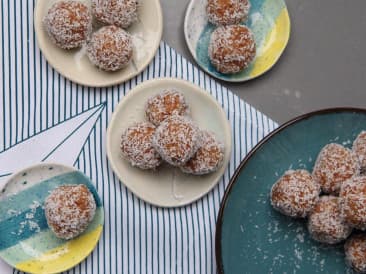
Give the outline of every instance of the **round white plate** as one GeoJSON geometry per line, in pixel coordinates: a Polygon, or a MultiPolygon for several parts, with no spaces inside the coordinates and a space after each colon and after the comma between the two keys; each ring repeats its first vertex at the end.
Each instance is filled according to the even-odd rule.
{"type": "Polygon", "coordinates": [[[199,87],[183,80],[166,78],[148,81],[141,84],[136,87],[127,94],[120,103],[116,106],[107,130],[107,154],[112,168],[123,184],[127,186],[132,192],[145,201],[158,206],[167,207],[173,207],[186,205],[200,198],[210,191],[218,182],[225,170],[230,158],[231,152],[231,129],[225,113],[219,104],[210,94],[199,87]],[[155,171],[148,171],[133,167],[127,161],[122,158],[120,151],[120,142],[121,136],[127,127],[136,122],[146,121],[144,110],[145,104],[148,98],[168,88],[174,88],[183,93],[190,107],[192,119],[203,129],[209,130],[215,133],[217,137],[225,146],[225,151],[224,162],[221,168],[213,173],[201,176],[188,175],[180,172],[180,170],[164,164],[155,171]]]}
{"type": "MultiPolygon", "coordinates": [[[[61,74],[72,81],[87,86],[98,87],[109,86],[121,83],[135,76],[145,69],[155,55],[160,43],[163,29],[163,23],[161,6],[159,0],[141,0],[138,12],[138,21],[133,24],[127,31],[132,34],[134,46],[134,53],[133,60],[128,67],[114,72],[106,72],[99,69],[91,63],[87,56],[84,48],[72,50],[63,50],[51,42],[44,28],[42,21],[51,5],[59,0],[37,0],[34,12],[34,23],[38,44],[43,54],[49,63],[61,74]]],[[[84,2],[90,5],[91,0],[84,0],[84,2]]]]}

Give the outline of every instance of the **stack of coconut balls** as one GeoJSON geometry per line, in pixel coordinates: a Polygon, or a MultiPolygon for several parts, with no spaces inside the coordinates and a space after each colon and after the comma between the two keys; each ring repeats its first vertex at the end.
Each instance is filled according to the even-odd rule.
{"type": "Polygon", "coordinates": [[[149,169],[156,170],[159,165],[164,161],[169,164],[179,168],[182,172],[197,175],[202,175],[216,171],[222,165],[224,157],[224,145],[218,141],[213,133],[200,129],[197,125],[190,117],[190,109],[182,93],[172,88],[163,91],[149,98],[145,106],[145,114],[146,120],[132,125],[125,130],[121,138],[121,147],[122,156],[134,166],[143,169],[149,169]]]}
{"type": "Polygon", "coordinates": [[[274,184],[271,190],[271,203],[273,208],[285,215],[295,218],[307,218],[309,233],[314,240],[330,245],[340,243],[347,239],[345,244],[346,262],[358,272],[366,274],[366,233],[362,232],[366,230],[366,178],[365,174],[366,166],[366,131],[362,131],[357,137],[354,142],[351,150],[339,144],[332,143],[323,147],[318,156],[311,175],[307,170],[289,170],[274,184]],[[356,232],[349,239],[352,231],[356,232]]]}
{"type": "Polygon", "coordinates": [[[60,48],[68,50],[77,48],[86,45],[87,50],[87,54],[91,62],[99,68],[108,71],[116,71],[128,65],[132,58],[133,54],[133,45],[131,35],[125,29],[137,20],[137,13],[138,5],[137,0],[92,0],[91,8],[80,1],[67,0],[65,1],[58,1],[51,6],[43,20],[45,28],[51,40],[60,48]],[[93,16],[100,24],[104,25],[93,33],[93,16]]]}
{"type": "Polygon", "coordinates": [[[239,72],[248,67],[255,57],[256,53],[256,47],[254,37],[252,31],[247,27],[241,24],[247,20],[250,8],[250,2],[247,0],[208,0],[206,8],[208,19],[208,21],[217,27],[213,32],[211,36],[208,51],[209,58],[213,66],[220,72],[224,74],[230,74],[239,72]]]}

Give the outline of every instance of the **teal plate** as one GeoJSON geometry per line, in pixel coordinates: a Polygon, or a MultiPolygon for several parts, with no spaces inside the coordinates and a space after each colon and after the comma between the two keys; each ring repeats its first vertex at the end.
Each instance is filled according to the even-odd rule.
{"type": "Polygon", "coordinates": [[[348,273],[353,272],[345,264],[342,244],[337,246],[325,246],[310,239],[304,220],[297,220],[286,217],[273,210],[270,204],[269,197],[271,186],[286,170],[291,169],[303,168],[311,171],[318,153],[323,146],[331,142],[335,142],[350,147],[359,132],[366,129],[366,109],[340,108],[334,108],[310,113],[291,120],[270,134],[251,151],[240,165],[226,190],[219,214],[216,231],[216,257],[219,273],[233,274],[238,273],[348,273]]]}

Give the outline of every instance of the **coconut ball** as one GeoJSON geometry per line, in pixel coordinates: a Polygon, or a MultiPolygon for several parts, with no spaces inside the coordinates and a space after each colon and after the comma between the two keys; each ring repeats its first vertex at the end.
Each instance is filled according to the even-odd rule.
{"type": "Polygon", "coordinates": [[[59,1],[51,6],[43,20],[45,28],[52,42],[64,49],[71,49],[79,47],[86,42],[90,35],[92,30],[92,17],[88,6],[78,1],[59,1]]]}
{"type": "Polygon", "coordinates": [[[127,28],[138,19],[137,8],[138,10],[138,2],[135,0],[92,0],[92,11],[96,19],[101,22],[108,25],[114,25],[123,28],[127,28]]]}
{"type": "Polygon", "coordinates": [[[314,207],[318,200],[320,191],[320,187],[314,180],[309,172],[305,170],[289,170],[273,185],[270,196],[273,208],[285,215],[297,218],[303,218],[307,216],[314,207]]]}
{"type": "Polygon", "coordinates": [[[160,165],[161,161],[161,157],[152,145],[152,139],[155,132],[156,128],[153,124],[146,122],[142,122],[129,127],[126,129],[121,138],[121,150],[123,157],[129,161],[132,165],[138,167],[142,169],[154,169],[160,165]]]}
{"type": "Polygon", "coordinates": [[[351,150],[346,148],[339,144],[331,143],[322,148],[318,156],[314,166],[313,172],[313,176],[316,181],[320,184],[323,192],[329,194],[333,194],[338,195],[341,187],[342,182],[360,173],[359,166],[357,158],[351,150]]]}
{"type": "Polygon", "coordinates": [[[350,179],[343,183],[340,193],[340,196],[342,215],[346,223],[355,228],[362,230],[366,230],[366,176],[362,176],[358,177],[354,177],[350,179]]]}
{"type": "Polygon", "coordinates": [[[216,137],[213,133],[206,131],[202,131],[201,136],[201,145],[200,147],[191,159],[182,166],[180,168],[184,173],[188,173],[196,175],[202,175],[210,173],[215,171],[219,169],[223,163],[224,157],[224,145],[218,141],[216,137]]]}
{"type": "Polygon", "coordinates": [[[242,22],[247,20],[250,8],[250,4],[249,0],[208,0],[206,10],[209,22],[217,26],[238,24],[242,22]]]}
{"type": "Polygon", "coordinates": [[[359,273],[366,273],[366,235],[364,234],[358,234],[350,237],[346,242],[344,247],[345,251],[345,256],[347,264],[353,268],[353,269],[359,273]]]}
{"type": "Polygon", "coordinates": [[[308,230],[312,238],[317,241],[322,243],[331,244],[335,244],[341,242],[347,238],[351,234],[352,230],[350,226],[346,224],[341,216],[341,210],[339,204],[339,198],[334,196],[321,196],[318,201],[308,218],[308,230]]]}
{"type": "Polygon", "coordinates": [[[132,39],[129,33],[118,27],[114,26],[107,26],[101,28],[93,34],[91,39],[87,46],[87,52],[88,56],[92,63],[101,69],[108,71],[115,71],[123,68],[127,66],[130,62],[133,56],[133,48],[132,39]]]}
{"type": "Polygon", "coordinates": [[[153,145],[165,161],[174,166],[182,166],[194,155],[200,146],[201,138],[201,133],[197,125],[193,121],[186,117],[174,115],[169,117],[163,121],[157,129],[153,138],[153,145]]]}
{"type": "Polygon", "coordinates": [[[146,105],[145,110],[145,114],[148,120],[152,123],[157,126],[163,121],[170,116],[175,115],[187,115],[189,112],[189,107],[182,93],[174,89],[166,89],[160,93],[149,98],[146,105]]]}
{"type": "Polygon", "coordinates": [[[58,187],[52,191],[45,201],[45,214],[48,225],[58,238],[66,239],[67,240],[75,237],[81,234],[88,226],[95,216],[96,204],[93,195],[85,185],[80,184],[78,185],[63,185],[58,187]]]}
{"type": "Polygon", "coordinates": [[[255,57],[256,53],[256,46],[253,34],[250,29],[245,26],[239,25],[232,25],[228,26],[222,26],[214,30],[211,36],[208,49],[209,57],[212,64],[218,71],[224,74],[236,73],[248,67],[255,57]]]}

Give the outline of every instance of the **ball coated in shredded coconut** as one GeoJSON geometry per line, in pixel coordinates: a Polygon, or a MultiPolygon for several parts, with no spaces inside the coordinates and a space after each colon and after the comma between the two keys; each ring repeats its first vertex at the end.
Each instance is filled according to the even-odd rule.
{"type": "Polygon", "coordinates": [[[217,26],[238,24],[247,20],[250,8],[250,4],[249,0],[208,0],[206,10],[209,22],[217,26]]]}
{"type": "Polygon", "coordinates": [[[123,68],[127,66],[130,62],[132,58],[133,54],[133,45],[131,36],[127,32],[120,28],[115,26],[107,26],[101,28],[93,34],[91,39],[87,45],[87,53],[89,58],[93,64],[102,69],[106,71],[115,71],[123,68]]]}
{"type": "Polygon", "coordinates": [[[363,172],[366,172],[366,131],[362,131],[357,137],[354,142],[353,145],[352,149],[353,151],[356,155],[359,161],[361,168],[363,172]]]}
{"type": "Polygon", "coordinates": [[[335,244],[341,242],[347,238],[352,232],[352,228],[346,224],[343,220],[341,216],[341,212],[339,204],[339,198],[334,196],[321,196],[318,201],[308,218],[308,230],[312,238],[317,241],[322,243],[331,244],[335,244]]]}
{"type": "Polygon", "coordinates": [[[156,130],[153,140],[153,145],[165,161],[174,166],[181,166],[187,162],[196,152],[200,146],[201,134],[197,125],[192,121],[186,117],[182,116],[173,115],[164,120],[156,130]]]}
{"type": "Polygon", "coordinates": [[[340,192],[340,196],[342,216],[347,224],[355,228],[362,230],[366,230],[366,176],[361,176],[359,177],[354,177],[348,180],[342,184],[342,187],[340,192]]]}
{"type": "Polygon", "coordinates": [[[157,151],[152,145],[152,139],[155,132],[156,128],[153,124],[146,122],[142,122],[129,127],[123,134],[121,138],[121,150],[123,157],[129,161],[132,165],[138,167],[142,169],[154,169],[161,164],[161,158],[157,151]]]}
{"type": "Polygon", "coordinates": [[[338,195],[341,187],[342,182],[354,176],[358,175],[360,171],[358,162],[357,158],[353,152],[339,144],[332,143],[325,146],[320,152],[315,163],[313,171],[313,176],[316,181],[320,184],[323,192],[329,194],[333,194],[338,195]]]}
{"type": "Polygon", "coordinates": [[[96,19],[101,22],[108,25],[114,25],[123,28],[127,28],[138,19],[137,8],[138,10],[138,2],[135,0],[92,0],[92,11],[96,19]]]}
{"type": "Polygon", "coordinates": [[[50,228],[58,238],[66,239],[67,240],[75,237],[81,234],[88,226],[95,216],[96,204],[93,195],[85,185],[79,184],[81,185],[63,185],[58,187],[52,191],[45,201],[45,215],[50,228]]]}
{"type": "Polygon", "coordinates": [[[213,133],[206,131],[202,131],[201,136],[202,140],[201,141],[201,146],[194,155],[191,159],[182,166],[180,168],[184,173],[188,173],[196,175],[202,175],[210,173],[215,171],[220,168],[223,162],[224,156],[224,145],[218,141],[213,133]]]}
{"type": "Polygon", "coordinates": [[[59,1],[51,6],[43,20],[44,25],[49,36],[52,42],[64,49],[71,49],[79,47],[86,42],[90,35],[92,30],[92,17],[88,6],[78,1],[59,1]]]}
{"type": "Polygon", "coordinates": [[[303,218],[307,216],[314,207],[318,200],[320,192],[320,187],[313,179],[310,173],[305,170],[289,170],[274,184],[271,190],[271,203],[273,208],[285,215],[297,218],[303,218]]]}
{"type": "Polygon", "coordinates": [[[359,273],[366,273],[366,235],[364,234],[358,234],[351,236],[346,242],[344,247],[345,251],[345,253],[346,263],[359,273]]]}
{"type": "Polygon", "coordinates": [[[212,32],[208,49],[209,57],[212,64],[218,71],[225,74],[236,73],[248,67],[255,57],[256,53],[256,44],[251,30],[245,26],[239,25],[227,26],[219,27],[212,32]]]}
{"type": "Polygon", "coordinates": [[[163,121],[167,118],[172,115],[187,115],[189,112],[189,108],[182,93],[174,89],[167,89],[158,94],[153,96],[148,99],[145,109],[145,115],[149,121],[157,126],[163,121]]]}

